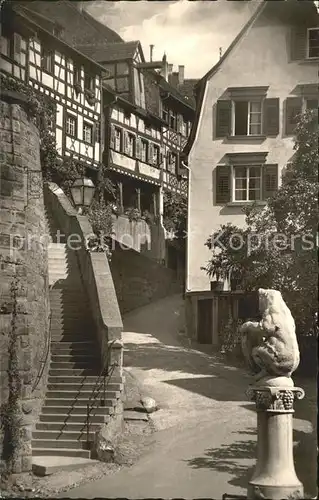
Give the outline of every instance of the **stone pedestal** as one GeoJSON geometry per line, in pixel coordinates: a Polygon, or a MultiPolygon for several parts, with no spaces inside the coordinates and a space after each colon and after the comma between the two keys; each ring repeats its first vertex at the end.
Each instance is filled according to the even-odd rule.
{"type": "Polygon", "coordinates": [[[275,500],[291,499],[289,500],[304,498],[303,486],[296,475],[293,457],[293,405],[295,399],[301,399],[305,396],[303,389],[295,387],[291,378],[279,377],[274,379],[263,380],[259,385],[251,386],[247,392],[248,397],[256,403],[257,419],[257,464],[253,475],[249,483],[247,495],[249,500],[265,498],[275,500]]]}

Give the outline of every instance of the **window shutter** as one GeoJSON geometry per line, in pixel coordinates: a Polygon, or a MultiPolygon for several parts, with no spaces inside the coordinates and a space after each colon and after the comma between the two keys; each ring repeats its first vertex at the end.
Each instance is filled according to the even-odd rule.
{"type": "Polygon", "coordinates": [[[181,178],[182,177],[183,169],[182,165],[181,164],[181,158],[179,152],[177,155],[177,166],[176,171],[177,177],[181,178]]]}
{"type": "Polygon", "coordinates": [[[182,116],[178,114],[177,117],[177,132],[181,133],[182,131],[182,116]]]}
{"type": "Polygon", "coordinates": [[[274,194],[278,189],[278,164],[265,164],[262,168],[262,184],[263,196],[263,200],[266,200],[274,195],[274,194]]]}
{"type": "Polygon", "coordinates": [[[154,147],[152,142],[149,142],[149,163],[154,164],[155,164],[154,157],[154,147]]]}
{"type": "Polygon", "coordinates": [[[21,37],[19,34],[15,33],[14,34],[13,41],[13,45],[14,59],[18,62],[20,63],[21,57],[21,37]]]}
{"type": "Polygon", "coordinates": [[[231,133],[231,100],[217,100],[216,125],[216,138],[219,138],[229,136],[231,133]]]}
{"type": "Polygon", "coordinates": [[[136,155],[137,159],[140,159],[141,157],[142,146],[140,137],[137,137],[136,140],[136,155]]]}
{"type": "Polygon", "coordinates": [[[129,136],[127,131],[122,132],[124,133],[124,152],[127,153],[128,153],[129,147],[129,136]]]}
{"type": "Polygon", "coordinates": [[[160,153],[159,158],[159,165],[161,166],[163,164],[163,160],[164,158],[163,153],[160,153]]]}
{"type": "Polygon", "coordinates": [[[263,107],[263,134],[267,136],[277,136],[279,133],[279,98],[269,98],[264,100],[263,107]]]}
{"type": "Polygon", "coordinates": [[[285,106],[285,118],[286,126],[285,135],[293,135],[298,120],[296,117],[301,114],[302,110],[302,98],[298,97],[290,97],[286,99],[285,106]]]}
{"type": "Polygon", "coordinates": [[[110,136],[110,147],[114,149],[115,149],[115,129],[114,125],[111,125],[110,136]]]}
{"type": "Polygon", "coordinates": [[[305,27],[299,26],[293,28],[291,34],[291,60],[302,60],[306,58],[307,54],[306,55],[307,41],[307,31],[305,27]]]}
{"type": "Polygon", "coordinates": [[[225,204],[231,201],[231,170],[230,166],[226,165],[218,165],[216,168],[216,204],[225,204]]]}

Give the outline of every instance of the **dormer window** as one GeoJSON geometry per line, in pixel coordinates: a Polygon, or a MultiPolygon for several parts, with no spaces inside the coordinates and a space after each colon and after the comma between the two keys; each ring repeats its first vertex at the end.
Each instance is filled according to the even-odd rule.
{"type": "Polygon", "coordinates": [[[315,58],[319,58],[319,28],[311,28],[309,29],[308,30],[308,40],[307,53],[307,57],[310,59],[315,58]]]}

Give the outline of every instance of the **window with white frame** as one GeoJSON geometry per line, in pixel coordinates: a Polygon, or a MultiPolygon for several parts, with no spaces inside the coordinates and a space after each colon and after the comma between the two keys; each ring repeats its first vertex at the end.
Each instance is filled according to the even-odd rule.
{"type": "Polygon", "coordinates": [[[135,135],[131,133],[128,133],[128,137],[127,142],[128,140],[127,147],[127,154],[132,157],[134,157],[135,153],[135,135]]]}
{"type": "Polygon", "coordinates": [[[169,111],[168,107],[164,104],[162,106],[162,118],[167,124],[169,120],[169,111]]]}
{"type": "Polygon", "coordinates": [[[257,201],[262,199],[262,187],[261,170],[261,166],[233,166],[233,190],[232,197],[233,201],[257,201]]]}
{"type": "Polygon", "coordinates": [[[232,101],[232,114],[233,118],[232,123],[232,135],[247,136],[261,135],[262,131],[262,100],[254,100],[250,101],[242,100],[232,101]]]}
{"type": "Polygon", "coordinates": [[[171,111],[170,112],[169,127],[173,130],[177,130],[177,114],[175,112],[171,111]]]}
{"type": "Polygon", "coordinates": [[[148,143],[147,141],[142,139],[141,142],[141,161],[143,162],[147,162],[148,156],[148,143]]]}
{"type": "Polygon", "coordinates": [[[87,90],[94,91],[95,85],[95,81],[94,77],[89,74],[88,72],[85,72],[84,79],[84,88],[87,90]]]}
{"type": "Polygon", "coordinates": [[[73,137],[76,137],[77,134],[76,133],[77,123],[76,118],[70,115],[68,115],[66,121],[66,134],[73,137]]]}
{"type": "Polygon", "coordinates": [[[93,126],[90,124],[86,122],[84,122],[83,125],[83,140],[88,143],[92,144],[93,140],[93,126]]]}
{"type": "Polygon", "coordinates": [[[119,152],[120,152],[122,147],[122,129],[117,127],[116,126],[114,130],[115,138],[115,144],[114,142],[115,150],[119,152]]]}
{"type": "Polygon", "coordinates": [[[319,58],[319,28],[309,28],[308,30],[307,51],[307,57],[310,58],[319,58]]]}

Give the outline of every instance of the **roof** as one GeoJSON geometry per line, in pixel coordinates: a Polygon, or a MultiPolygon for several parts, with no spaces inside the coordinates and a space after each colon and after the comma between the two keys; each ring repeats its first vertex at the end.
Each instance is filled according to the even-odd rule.
{"type": "Polygon", "coordinates": [[[61,46],[67,49],[78,56],[87,61],[92,66],[101,73],[104,71],[104,68],[97,62],[91,59],[85,55],[81,53],[75,48],[69,45],[66,41],[59,38],[53,34],[53,33],[36,22],[32,15],[32,12],[29,16],[29,12],[27,9],[23,8],[17,3],[16,4],[12,4],[12,8],[13,12],[27,21],[29,25],[36,30],[41,30],[44,35],[48,36],[52,39],[54,39],[57,47],[61,46]]]}
{"type": "Polygon", "coordinates": [[[176,99],[189,108],[194,109],[194,105],[190,102],[190,100],[185,97],[178,89],[167,82],[164,77],[156,73],[158,86],[165,92],[171,96],[176,99]]]}
{"type": "Polygon", "coordinates": [[[77,49],[90,57],[95,60],[99,62],[105,62],[128,59],[132,59],[137,49],[140,45],[140,41],[134,41],[132,42],[106,43],[101,45],[93,44],[77,45],[77,49]]]}
{"type": "Polygon", "coordinates": [[[195,109],[196,106],[196,102],[194,92],[195,85],[198,83],[199,79],[185,79],[183,83],[184,84],[179,84],[177,85],[177,89],[191,104],[195,109]]]}
{"type": "Polygon", "coordinates": [[[50,1],[32,0],[30,1],[17,1],[13,4],[22,6],[35,13],[40,14],[51,21],[59,23],[64,29],[63,37],[68,44],[73,45],[96,42],[95,43],[114,43],[122,41],[121,37],[111,29],[105,25],[95,20],[91,15],[84,11],[81,12],[72,1],[66,0],[50,1]]]}

